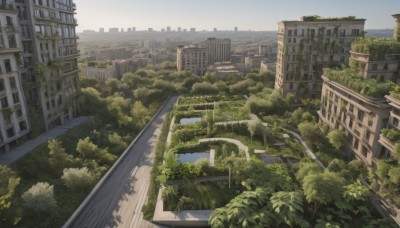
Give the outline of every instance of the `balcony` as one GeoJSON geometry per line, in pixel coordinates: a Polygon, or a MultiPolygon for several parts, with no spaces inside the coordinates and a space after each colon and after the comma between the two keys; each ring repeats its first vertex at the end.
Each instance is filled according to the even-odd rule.
{"type": "Polygon", "coordinates": [[[13,24],[9,24],[5,26],[2,28],[2,31],[5,31],[7,33],[17,33],[19,32],[17,28],[18,27],[13,24]]]}
{"type": "Polygon", "coordinates": [[[55,16],[47,17],[49,16],[39,15],[35,15],[34,17],[36,18],[34,19],[47,21],[51,22],[55,22],[59,23],[60,21],[61,20],[57,17],[55,16]]]}
{"type": "Polygon", "coordinates": [[[16,7],[15,6],[13,2],[9,1],[2,1],[0,4],[0,11],[5,11],[13,13],[17,13],[16,7]]]}
{"type": "Polygon", "coordinates": [[[391,152],[395,151],[394,150],[395,145],[394,143],[384,136],[382,135],[384,134],[380,134],[380,137],[378,141],[380,144],[386,148],[391,152]]]}

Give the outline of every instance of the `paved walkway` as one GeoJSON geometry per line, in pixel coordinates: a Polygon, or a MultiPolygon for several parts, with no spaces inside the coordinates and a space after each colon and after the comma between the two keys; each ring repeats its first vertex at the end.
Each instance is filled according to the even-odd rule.
{"type": "Polygon", "coordinates": [[[11,151],[1,154],[0,155],[0,165],[8,165],[17,160],[41,144],[49,140],[55,139],[57,137],[63,134],[68,130],[85,122],[90,118],[86,116],[81,116],[83,117],[78,117],[71,120],[67,122],[63,125],[55,127],[47,132],[40,135],[33,139],[29,140],[20,146],[10,150],[11,151]]]}
{"type": "MultiPolygon", "coordinates": [[[[241,141],[235,139],[229,138],[204,138],[199,140],[200,144],[202,142],[222,141],[225,141],[236,145],[237,147],[238,145],[238,149],[244,151],[246,155],[246,159],[249,160],[250,158],[250,156],[248,150],[248,146],[244,145],[241,141]]],[[[258,153],[262,153],[266,151],[262,150],[256,150],[253,152],[258,153]]]]}

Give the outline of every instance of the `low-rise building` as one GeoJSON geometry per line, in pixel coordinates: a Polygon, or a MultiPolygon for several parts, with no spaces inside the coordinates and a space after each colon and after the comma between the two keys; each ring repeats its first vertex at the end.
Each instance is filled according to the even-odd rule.
{"type": "Polygon", "coordinates": [[[261,66],[261,62],[266,58],[264,56],[256,55],[248,57],[245,58],[245,65],[250,69],[259,70],[261,66]]]}
{"type": "Polygon", "coordinates": [[[235,74],[239,73],[239,71],[237,67],[235,66],[230,62],[218,62],[208,67],[208,72],[214,72],[221,78],[223,78],[231,74],[235,74]]]}

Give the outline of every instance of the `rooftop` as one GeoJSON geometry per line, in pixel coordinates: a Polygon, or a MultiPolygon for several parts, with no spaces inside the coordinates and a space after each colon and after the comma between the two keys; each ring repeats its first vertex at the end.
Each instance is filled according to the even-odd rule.
{"type": "Polygon", "coordinates": [[[385,95],[388,95],[391,90],[395,87],[395,83],[391,81],[380,82],[376,80],[372,79],[363,79],[355,70],[350,68],[342,69],[335,69],[325,68],[323,75],[329,79],[338,83],[366,97],[380,98],[384,98],[385,95]]]}
{"type": "Polygon", "coordinates": [[[400,43],[393,39],[388,39],[370,38],[366,38],[364,39],[357,39],[353,41],[351,50],[354,52],[362,53],[371,55],[370,56],[371,60],[379,61],[380,60],[385,60],[385,56],[388,54],[400,54],[400,43]]]}
{"type": "Polygon", "coordinates": [[[330,17],[326,18],[316,15],[311,15],[309,16],[302,16],[299,21],[282,21],[285,22],[336,22],[334,21],[347,22],[356,21],[361,22],[365,22],[366,19],[358,18],[354,17],[356,16],[338,17],[330,17]]]}

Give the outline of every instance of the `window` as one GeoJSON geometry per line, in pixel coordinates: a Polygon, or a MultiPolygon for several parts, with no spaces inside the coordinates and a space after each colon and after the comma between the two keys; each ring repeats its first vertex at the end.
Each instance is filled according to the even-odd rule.
{"type": "Polygon", "coordinates": [[[16,110],[16,113],[17,117],[21,117],[23,114],[22,109],[20,108],[16,110]]]}
{"type": "Polygon", "coordinates": [[[5,69],[7,73],[10,73],[12,71],[11,64],[10,60],[8,59],[6,60],[4,60],[5,69]]]}
{"type": "Polygon", "coordinates": [[[0,81],[0,91],[1,91],[5,90],[4,81],[5,80],[1,78],[0,81]]]}
{"type": "Polygon", "coordinates": [[[15,135],[14,130],[14,128],[12,127],[8,129],[7,130],[7,137],[9,138],[14,136],[15,135]]]}
{"type": "Polygon", "coordinates": [[[359,33],[359,29],[352,29],[352,36],[359,36],[360,32],[359,33]]]}
{"type": "Polygon", "coordinates": [[[289,89],[292,90],[293,90],[293,83],[290,83],[289,85],[289,89]]]}
{"type": "Polygon", "coordinates": [[[378,66],[377,68],[377,64],[373,64],[372,66],[372,70],[377,70],[378,66]]]}
{"type": "Polygon", "coordinates": [[[340,36],[344,37],[345,35],[346,37],[346,30],[340,30],[340,36]]]}
{"type": "Polygon", "coordinates": [[[297,29],[295,30],[294,31],[294,36],[297,36],[297,31],[298,33],[297,29]]]}
{"type": "Polygon", "coordinates": [[[329,28],[327,31],[327,36],[331,36],[331,30],[329,28]]]}
{"type": "Polygon", "coordinates": [[[368,152],[367,148],[364,146],[362,146],[362,155],[366,158],[367,158],[368,152]]]}
{"type": "Polygon", "coordinates": [[[388,70],[388,64],[386,62],[384,65],[384,69],[383,67],[384,70],[388,70]]]}
{"type": "Polygon", "coordinates": [[[364,113],[362,111],[358,110],[358,119],[359,121],[363,121],[364,113]]]}
{"type": "Polygon", "coordinates": [[[292,36],[292,30],[288,30],[288,36],[292,36]]]}
{"type": "Polygon", "coordinates": [[[383,82],[385,78],[384,75],[381,75],[379,81],[383,82]]]}
{"type": "Polygon", "coordinates": [[[22,122],[19,122],[20,131],[24,131],[27,130],[27,126],[25,121],[20,121],[22,122]]]}
{"type": "Polygon", "coordinates": [[[10,87],[14,89],[15,87],[16,89],[16,86],[15,77],[11,77],[9,78],[10,86],[10,87]]]}
{"type": "Polygon", "coordinates": [[[366,130],[365,137],[365,138],[367,141],[368,143],[369,141],[370,135],[370,131],[366,130]]]}
{"type": "Polygon", "coordinates": [[[354,141],[353,148],[357,150],[358,150],[359,144],[359,140],[356,138],[354,141]]]}
{"type": "Polygon", "coordinates": [[[7,108],[9,106],[7,97],[2,97],[0,100],[2,107],[3,108],[7,108]]]}
{"type": "Polygon", "coordinates": [[[16,92],[12,94],[14,104],[15,104],[19,103],[20,99],[19,101],[19,96],[18,92],[16,92]]]}
{"type": "Polygon", "coordinates": [[[349,125],[348,123],[349,128],[352,128],[353,126],[353,122],[350,118],[349,125]]]}

